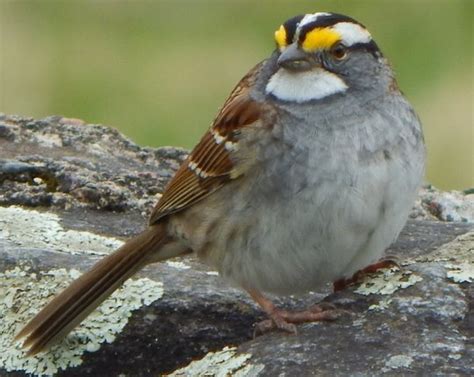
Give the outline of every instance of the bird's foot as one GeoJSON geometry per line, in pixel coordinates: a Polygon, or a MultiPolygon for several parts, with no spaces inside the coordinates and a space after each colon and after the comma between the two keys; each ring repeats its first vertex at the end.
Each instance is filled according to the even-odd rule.
{"type": "Polygon", "coordinates": [[[393,256],[388,256],[383,258],[377,262],[366,267],[354,273],[352,277],[348,278],[343,278],[338,280],[333,283],[333,291],[336,292],[342,290],[351,285],[359,282],[363,279],[365,275],[369,274],[374,273],[381,269],[392,268],[400,268],[399,261],[397,257],[393,256]]]}
{"type": "Polygon", "coordinates": [[[303,311],[292,311],[276,308],[272,302],[256,291],[250,291],[249,293],[255,301],[259,304],[269,317],[269,319],[261,321],[255,325],[254,337],[259,334],[263,334],[275,329],[281,330],[291,334],[297,334],[297,329],[295,325],[300,323],[322,321],[331,321],[339,318],[342,313],[342,311],[336,309],[334,305],[327,303],[323,303],[314,305],[303,311]]]}

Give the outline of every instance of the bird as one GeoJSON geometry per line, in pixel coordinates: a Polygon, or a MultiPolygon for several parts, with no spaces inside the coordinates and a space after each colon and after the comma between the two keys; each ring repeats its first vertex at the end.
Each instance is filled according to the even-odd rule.
{"type": "Polygon", "coordinates": [[[203,262],[218,271],[222,278],[246,291],[269,317],[260,324],[262,330],[273,328],[295,333],[297,324],[310,321],[330,320],[337,317],[337,309],[318,304],[301,311],[283,310],[272,303],[267,294],[286,295],[308,292],[331,282],[344,281],[358,271],[374,264],[397,237],[405,224],[424,176],[425,146],[420,121],[413,108],[400,90],[392,68],[365,26],[351,17],[336,13],[318,12],[294,16],[279,26],[274,34],[275,48],[269,57],[260,62],[245,75],[231,92],[209,128],[172,177],[153,210],[146,228],[110,255],[106,256],[47,304],[17,335],[30,355],[43,351],[64,337],[127,279],[148,264],[193,253],[203,262]]]}

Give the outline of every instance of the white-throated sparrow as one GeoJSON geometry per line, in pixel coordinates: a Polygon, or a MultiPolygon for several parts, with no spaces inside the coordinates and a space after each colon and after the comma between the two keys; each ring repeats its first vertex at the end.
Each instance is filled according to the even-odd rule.
{"type": "Polygon", "coordinates": [[[376,260],[397,236],[405,222],[423,176],[425,152],[420,124],[412,108],[399,91],[390,66],[364,26],[347,16],[329,13],[316,13],[294,17],[283,24],[275,34],[277,48],[271,56],[254,67],[237,85],[207,132],[182,165],[168,185],[152,214],[148,228],[111,255],[107,256],[55,298],[23,328],[18,337],[28,336],[25,342],[30,354],[39,352],[66,334],[127,279],[146,264],[193,252],[220,272],[222,276],[247,290],[271,317],[267,324],[294,331],[293,323],[334,318],[334,311],[319,307],[297,313],[276,309],[261,292],[287,294],[310,290],[329,282],[347,277],[376,260]]]}

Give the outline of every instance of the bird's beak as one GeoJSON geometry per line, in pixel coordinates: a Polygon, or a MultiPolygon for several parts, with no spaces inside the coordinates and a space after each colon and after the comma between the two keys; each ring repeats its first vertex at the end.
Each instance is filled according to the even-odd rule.
{"type": "Polygon", "coordinates": [[[314,67],[315,63],[310,57],[310,56],[301,49],[296,42],[283,49],[277,61],[278,66],[290,71],[297,72],[306,71],[314,67]]]}

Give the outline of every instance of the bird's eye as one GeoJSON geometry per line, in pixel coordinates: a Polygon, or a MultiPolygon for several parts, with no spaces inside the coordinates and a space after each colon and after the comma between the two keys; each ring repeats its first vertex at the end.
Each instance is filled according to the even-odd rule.
{"type": "Polygon", "coordinates": [[[347,56],[347,48],[343,44],[339,43],[337,45],[332,48],[331,47],[330,53],[334,58],[338,60],[342,60],[346,58],[347,56]]]}

